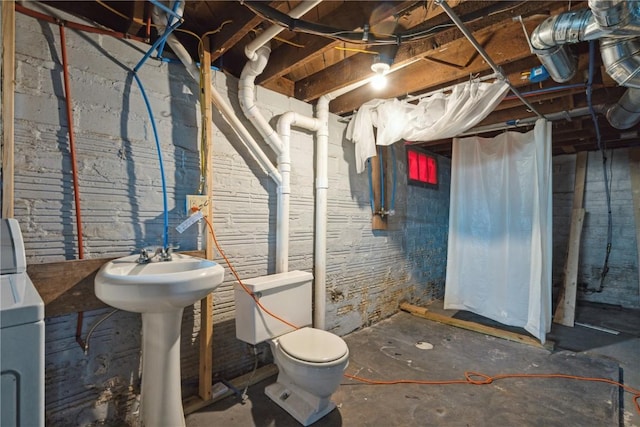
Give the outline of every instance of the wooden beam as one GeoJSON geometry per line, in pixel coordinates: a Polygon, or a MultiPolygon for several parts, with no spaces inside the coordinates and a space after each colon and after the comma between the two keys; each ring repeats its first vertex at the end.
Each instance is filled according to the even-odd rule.
{"type": "MultiPolygon", "coordinates": [[[[420,58],[427,55],[436,59],[458,64],[463,64],[476,54],[471,50],[460,59],[456,56],[461,46],[471,47],[456,27],[438,32],[427,38],[401,44],[394,61],[393,70],[402,69],[402,76],[395,77],[401,71],[393,71],[390,76],[392,80],[387,91],[374,95],[379,98],[387,98],[404,96],[408,93],[415,93],[463,77],[454,75],[441,81],[427,81],[432,69],[429,65],[429,73],[424,73],[425,63],[420,67],[412,67],[411,71],[407,71],[408,65],[420,58]],[[393,80],[409,83],[410,90],[394,90],[393,80]],[[412,81],[421,74],[422,80],[412,81]]],[[[525,24],[529,33],[543,20],[551,7],[556,11],[564,10],[565,5],[558,6],[557,2],[524,2],[513,9],[480,19],[476,19],[467,27],[477,35],[481,33],[480,43],[486,41],[490,34],[496,31],[505,31],[508,26],[509,35],[501,41],[491,40],[489,44],[495,47],[488,52],[494,60],[501,64],[518,59],[508,57],[513,54],[525,56],[531,56],[530,50],[520,23],[505,19],[506,14],[521,15],[525,17],[525,24]],[[507,22],[499,23],[499,19],[507,22]]],[[[370,56],[359,54],[317,73],[296,82],[296,98],[311,101],[328,92],[343,87],[367,77],[372,74],[370,70],[371,60],[370,56]]],[[[332,112],[339,114],[356,109],[364,102],[372,98],[373,94],[367,93],[368,89],[360,89],[342,97],[332,103],[332,112]],[[346,102],[349,106],[335,108],[335,102],[346,102]]],[[[485,63],[481,69],[467,69],[466,75],[490,69],[485,63]]],[[[442,70],[443,76],[451,68],[447,67],[442,70]]],[[[477,59],[473,64],[480,64],[477,59]]]]}
{"type": "Polygon", "coordinates": [[[14,1],[2,1],[2,69],[1,73],[2,87],[2,167],[2,218],[10,218],[14,216],[14,116],[15,65],[15,6],[14,1]]]}
{"type": "MultiPolygon", "coordinates": [[[[428,88],[435,88],[445,86],[456,80],[468,78],[472,74],[489,72],[490,68],[481,57],[477,57],[469,66],[462,70],[457,70],[445,65],[420,60],[414,51],[406,54],[407,58],[404,64],[394,63],[393,72],[389,74],[387,88],[380,92],[372,92],[370,87],[366,85],[339,97],[331,103],[331,112],[339,114],[358,109],[362,102],[374,98],[388,98],[403,97],[410,93],[419,93],[428,88]]],[[[519,23],[509,23],[489,27],[475,34],[477,39],[481,44],[488,40],[486,47],[487,53],[499,66],[531,56],[530,49],[519,23]],[[503,47],[509,45],[509,50],[503,47]]],[[[357,81],[373,73],[363,71],[363,64],[355,64],[364,61],[370,64],[370,59],[354,56],[296,84],[296,97],[304,99],[313,99],[328,90],[327,83],[335,84],[335,78],[328,80],[327,72],[333,75],[344,75],[347,82],[357,81]]],[[[433,58],[445,60],[450,63],[464,63],[475,54],[475,48],[465,39],[457,39],[452,42],[431,50],[429,54],[433,58]]]]}
{"type": "MultiPolygon", "coordinates": [[[[636,241],[637,245],[639,273],[640,271],[640,147],[634,147],[629,149],[629,165],[631,188],[633,200],[633,204],[635,224],[636,241]]],[[[639,279],[639,292],[640,290],[640,277],[639,279]]]]}
{"type": "MultiPolygon", "coordinates": [[[[261,75],[257,77],[257,83],[263,85],[289,73],[292,69],[301,67],[317,58],[327,51],[343,44],[342,42],[310,34],[301,33],[295,37],[295,46],[290,44],[284,44],[271,54],[269,62],[261,75]]],[[[345,2],[339,7],[322,18],[323,22],[329,22],[331,26],[336,28],[353,29],[354,16],[361,16],[362,25],[366,23],[372,26],[415,3],[413,0],[389,3],[390,7],[386,8],[383,14],[374,14],[375,11],[380,9],[380,2],[345,2]]]]}
{"type": "MultiPolygon", "coordinates": [[[[213,189],[213,173],[212,164],[213,160],[212,149],[213,134],[212,129],[213,125],[212,112],[211,86],[212,82],[210,45],[209,38],[205,37],[203,41],[203,50],[201,60],[201,69],[203,78],[201,107],[203,111],[202,125],[205,141],[205,146],[202,154],[204,163],[206,161],[205,184],[206,194],[210,201],[213,189]]],[[[199,378],[199,397],[205,401],[211,399],[213,368],[213,296],[211,292],[201,302],[200,343],[199,378]]],[[[206,227],[206,241],[205,258],[213,261],[214,253],[214,244],[212,235],[206,227]]],[[[206,216],[210,222],[213,217],[212,203],[206,205],[206,216]]]]}
{"type": "Polygon", "coordinates": [[[477,332],[507,340],[545,349],[552,350],[554,346],[553,341],[547,340],[544,344],[532,337],[526,335],[504,330],[474,322],[457,319],[440,314],[434,313],[425,308],[412,305],[408,303],[400,303],[400,309],[419,317],[456,327],[477,332]]]}
{"type": "Polygon", "coordinates": [[[146,2],[142,0],[134,0],[130,6],[131,21],[127,30],[126,31],[127,34],[137,35],[139,31],[145,24],[144,18],[145,8],[146,2]]]}

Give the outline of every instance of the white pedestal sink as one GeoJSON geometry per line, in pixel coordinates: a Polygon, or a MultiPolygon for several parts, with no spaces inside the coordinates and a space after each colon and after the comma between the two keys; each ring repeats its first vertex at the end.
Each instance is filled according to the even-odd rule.
{"type": "Polygon", "coordinates": [[[182,403],[180,372],[180,336],[182,315],[184,307],[191,305],[203,298],[223,282],[224,268],[212,261],[180,254],[172,254],[172,261],[155,261],[142,264],[138,263],[139,255],[134,255],[116,259],[105,264],[95,276],[95,295],[108,305],[127,311],[142,313],[142,367],[141,416],[143,425],[149,427],[165,426],[170,427],[179,427],[185,425],[182,403]]]}

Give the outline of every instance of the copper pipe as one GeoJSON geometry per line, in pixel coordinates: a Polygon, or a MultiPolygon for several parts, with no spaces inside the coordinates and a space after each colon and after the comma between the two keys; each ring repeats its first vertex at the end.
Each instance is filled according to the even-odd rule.
{"type": "Polygon", "coordinates": [[[75,139],[73,121],[73,115],[71,103],[71,94],[69,78],[66,45],[64,25],[59,25],[60,33],[63,71],[65,94],[65,99],[69,141],[69,149],[71,161],[73,185],[76,219],[77,236],[78,244],[78,255],[79,259],[84,259],[84,255],[82,229],[82,220],[80,204],[80,199],[78,177],[77,162],[75,146],[75,139]]]}
{"type": "MultiPolygon", "coordinates": [[[[79,190],[77,163],[75,144],[75,137],[73,123],[73,115],[71,102],[71,94],[69,77],[66,44],[65,29],[64,25],[60,25],[60,38],[64,84],[67,121],[69,140],[69,149],[71,161],[72,175],[74,196],[78,247],[78,259],[84,259],[84,255],[82,229],[82,221],[79,190]]],[[[75,337],[77,343],[85,350],[85,344],[82,338],[83,312],[79,312],[77,316],[76,334],[75,337]]]]}

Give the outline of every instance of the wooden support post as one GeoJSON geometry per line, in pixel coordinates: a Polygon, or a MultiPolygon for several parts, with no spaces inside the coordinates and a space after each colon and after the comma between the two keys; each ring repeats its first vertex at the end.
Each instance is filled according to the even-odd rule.
{"type": "MultiPolygon", "coordinates": [[[[212,153],[212,128],[211,73],[211,59],[209,38],[207,36],[203,41],[203,48],[201,64],[203,79],[201,105],[203,112],[202,124],[205,135],[205,147],[202,153],[206,166],[205,182],[206,194],[209,200],[211,199],[213,184],[212,153]]],[[[207,401],[211,399],[212,389],[213,355],[213,297],[211,293],[201,301],[200,346],[199,395],[201,399],[207,401]]],[[[205,257],[212,260],[214,256],[214,243],[212,234],[207,230],[205,257]]],[[[212,203],[208,203],[206,207],[207,211],[205,214],[212,223],[213,220],[212,211],[212,203]]]]}
{"type": "Polygon", "coordinates": [[[378,156],[371,157],[370,160],[372,187],[374,202],[374,212],[372,218],[372,230],[387,230],[387,216],[380,213],[383,202],[382,186],[381,162],[386,165],[383,147],[378,147],[378,156]]]}
{"type": "Polygon", "coordinates": [[[15,78],[15,6],[14,1],[2,1],[2,68],[1,72],[2,88],[2,107],[1,112],[2,130],[2,218],[10,218],[14,216],[14,100],[15,78]]]}
{"type": "Polygon", "coordinates": [[[561,289],[559,298],[554,315],[554,322],[567,326],[573,327],[575,319],[575,309],[577,293],[577,279],[580,243],[585,211],[583,207],[583,201],[587,162],[587,152],[581,152],[576,155],[576,163],[573,206],[567,255],[564,270],[563,284],[561,289]]]}
{"type": "Polygon", "coordinates": [[[456,327],[477,332],[511,341],[517,342],[531,346],[553,350],[554,346],[554,342],[548,340],[542,345],[539,341],[532,337],[514,332],[508,331],[474,322],[462,320],[431,312],[425,308],[412,305],[408,303],[400,303],[400,309],[419,317],[456,327]]]}
{"type": "MultiPolygon", "coordinates": [[[[636,239],[638,256],[638,269],[640,274],[640,148],[634,147],[629,149],[629,164],[630,178],[633,201],[636,239]]],[[[639,278],[639,293],[640,291],[640,276],[639,278]]]]}

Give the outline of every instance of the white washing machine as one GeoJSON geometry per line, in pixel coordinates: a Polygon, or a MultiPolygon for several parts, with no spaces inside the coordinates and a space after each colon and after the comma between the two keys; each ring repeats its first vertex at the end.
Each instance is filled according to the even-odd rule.
{"type": "Polygon", "coordinates": [[[23,239],[18,222],[14,219],[1,219],[0,224],[0,239],[1,243],[0,264],[0,393],[0,427],[33,427],[44,426],[44,303],[26,272],[26,262],[23,239]]]}

